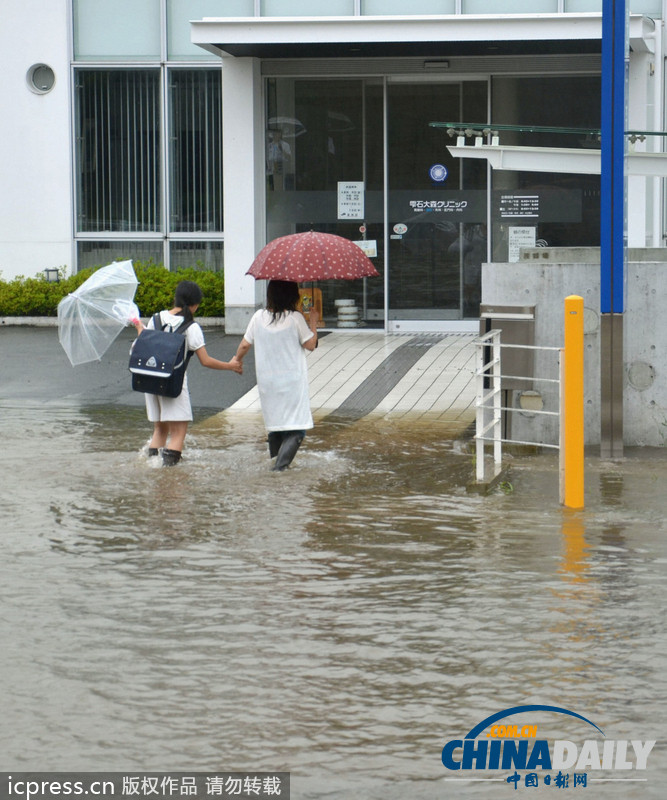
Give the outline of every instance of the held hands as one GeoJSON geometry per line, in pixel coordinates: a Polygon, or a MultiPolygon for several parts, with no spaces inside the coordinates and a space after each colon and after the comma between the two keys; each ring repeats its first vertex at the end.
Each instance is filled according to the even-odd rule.
{"type": "Polygon", "coordinates": [[[243,366],[242,361],[238,359],[235,354],[229,362],[229,368],[239,374],[243,374],[243,366]]]}

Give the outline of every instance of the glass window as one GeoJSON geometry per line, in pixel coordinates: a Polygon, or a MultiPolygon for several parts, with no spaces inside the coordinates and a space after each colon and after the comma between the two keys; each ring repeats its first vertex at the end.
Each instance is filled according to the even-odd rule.
{"type": "MultiPolygon", "coordinates": [[[[631,13],[641,13],[651,17],[652,18],[662,18],[662,0],[629,0],[628,6],[631,13]]],[[[601,0],[600,1],[600,9],[601,7],[601,0]]]]}
{"type": "Polygon", "coordinates": [[[547,13],[558,13],[558,0],[462,0],[462,12],[465,14],[488,14],[509,13],[524,14],[547,13]]]}
{"type": "Polygon", "coordinates": [[[310,0],[307,5],[307,10],[304,9],[304,4],[302,0],[261,0],[261,16],[285,16],[350,16],[354,15],[354,0],[310,0]]]}
{"type": "Polygon", "coordinates": [[[77,60],[159,60],[161,53],[161,39],[160,2],[154,0],[79,0],[73,0],[74,54],[77,60]]]}
{"type": "Polygon", "coordinates": [[[103,266],[117,260],[132,260],[145,262],[150,261],[160,264],[164,262],[163,244],[161,239],[150,241],[127,241],[123,240],[105,241],[94,241],[86,240],[77,242],[77,262],[79,270],[91,267],[103,266]]]}
{"type": "Polygon", "coordinates": [[[221,80],[221,69],[207,70],[170,70],[169,75],[169,117],[170,121],[169,141],[170,230],[176,232],[223,231],[221,80]]]}
{"type": "Polygon", "coordinates": [[[161,226],[160,135],[160,70],[120,70],[78,70],[75,74],[77,187],[77,231],[84,232],[159,231],[161,226]]]}
{"type": "MultiPolygon", "coordinates": [[[[599,246],[600,224],[600,176],[550,172],[526,172],[494,170],[491,213],[493,226],[492,237],[492,261],[518,260],[518,244],[552,247],[599,246]]],[[[497,124],[598,129],[600,125],[600,76],[498,77],[492,80],[492,121],[497,124]],[[544,98],[553,98],[554,102],[544,102],[544,98]]],[[[600,145],[596,137],[558,132],[523,132],[501,131],[500,144],[510,146],[581,148],[588,147],[598,149],[600,145]]]]}
{"type": "Polygon", "coordinates": [[[407,9],[405,0],[361,0],[361,15],[401,15],[408,14],[412,15],[429,14],[456,14],[456,0],[412,0],[407,9]]]}
{"type": "MultiPolygon", "coordinates": [[[[639,13],[649,16],[654,19],[662,18],[662,0],[629,0],[628,6],[631,13],[639,13]]],[[[564,0],[563,12],[570,13],[597,12],[602,12],[602,0],[564,0]]]]}
{"type": "Polygon", "coordinates": [[[254,15],[254,0],[167,0],[167,50],[169,59],[206,60],[218,58],[190,41],[190,21],[203,19],[205,17],[250,17],[254,15]]]}
{"type": "Polygon", "coordinates": [[[564,0],[564,12],[569,13],[601,12],[602,8],[602,0],[564,0]]]}
{"type": "Polygon", "coordinates": [[[224,245],[222,241],[207,242],[195,241],[176,241],[172,240],[170,244],[170,267],[172,271],[182,268],[188,268],[193,267],[203,270],[219,272],[223,271],[224,265],[224,245]]]}

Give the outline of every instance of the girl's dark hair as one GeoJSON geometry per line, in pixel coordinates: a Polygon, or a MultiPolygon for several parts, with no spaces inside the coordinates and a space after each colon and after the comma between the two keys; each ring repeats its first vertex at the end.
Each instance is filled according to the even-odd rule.
{"type": "Polygon", "coordinates": [[[278,280],[270,280],[267,289],[267,309],[272,313],[274,322],[287,311],[296,311],[300,296],[297,282],[278,280]]]}
{"type": "Polygon", "coordinates": [[[192,305],[200,305],[203,296],[202,291],[198,284],[192,281],[185,280],[178,283],[175,292],[174,306],[181,309],[180,315],[184,317],[185,321],[193,320],[193,316],[189,307],[192,305]]]}

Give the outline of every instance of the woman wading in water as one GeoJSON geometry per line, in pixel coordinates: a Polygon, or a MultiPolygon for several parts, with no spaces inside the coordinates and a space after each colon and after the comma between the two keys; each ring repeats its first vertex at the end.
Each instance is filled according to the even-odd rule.
{"type": "Polygon", "coordinates": [[[311,310],[308,324],[302,314],[296,310],[299,299],[298,283],[289,281],[272,280],[268,283],[266,308],[256,312],[250,322],[235,355],[230,363],[240,366],[251,346],[255,345],[255,362],[257,382],[261,406],[268,437],[270,457],[277,459],[273,469],[280,471],[286,469],[292,461],[308,429],[314,426],[310,406],[307,367],[305,352],[316,349],[318,339],[316,327],[319,318],[315,309],[311,310]]]}

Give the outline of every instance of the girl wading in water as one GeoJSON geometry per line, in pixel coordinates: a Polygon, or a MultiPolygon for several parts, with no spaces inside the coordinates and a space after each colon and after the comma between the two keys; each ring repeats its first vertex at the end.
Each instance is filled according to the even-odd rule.
{"type": "MultiPolygon", "coordinates": [[[[177,464],[181,457],[188,426],[193,417],[186,373],[181,393],[178,397],[172,398],[145,393],[148,420],[153,422],[154,427],[148,450],[149,457],[158,456],[161,451],[163,464],[168,467],[177,464]]],[[[173,309],[160,311],[160,319],[165,331],[177,331],[180,325],[193,319],[202,299],[202,291],[197,283],[190,281],[181,281],[176,288],[173,309]]],[[[242,374],[242,365],[238,362],[223,362],[207,354],[203,332],[198,323],[194,322],[185,332],[188,350],[193,351],[203,366],[211,369],[224,370],[231,370],[242,374]]],[[[145,327],[139,319],[135,324],[138,334],[145,328],[154,329],[153,317],[145,327]]]]}
{"type": "Polygon", "coordinates": [[[310,407],[307,368],[305,352],[317,348],[317,323],[319,318],[314,308],[309,315],[309,326],[302,314],[296,310],[299,299],[298,283],[289,281],[272,280],[268,283],[266,308],[255,312],[234,357],[230,363],[240,366],[251,346],[255,344],[255,362],[257,382],[261,406],[268,437],[270,457],[277,459],[272,469],[280,471],[286,469],[292,461],[308,429],[314,426],[310,407]]]}

